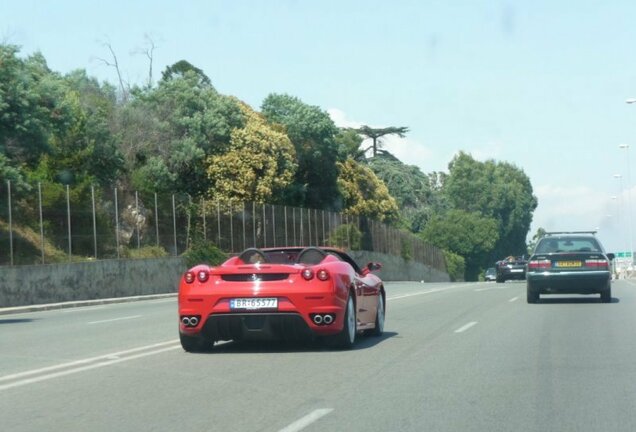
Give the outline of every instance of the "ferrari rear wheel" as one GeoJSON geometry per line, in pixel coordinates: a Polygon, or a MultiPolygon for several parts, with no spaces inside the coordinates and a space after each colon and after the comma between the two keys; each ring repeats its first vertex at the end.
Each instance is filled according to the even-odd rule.
{"type": "Polygon", "coordinates": [[[384,300],[381,292],[378,296],[378,301],[376,317],[375,322],[375,327],[372,333],[375,336],[382,336],[384,329],[385,313],[384,300]]]}
{"type": "Polygon", "coordinates": [[[214,343],[212,340],[209,340],[199,336],[187,336],[180,333],[180,342],[183,349],[187,352],[200,352],[209,350],[213,347],[214,343]]]}
{"type": "Polygon", "coordinates": [[[343,327],[342,331],[333,337],[333,341],[335,346],[342,349],[350,349],[354,345],[356,337],[356,318],[355,305],[351,294],[347,301],[345,312],[343,327]]]}

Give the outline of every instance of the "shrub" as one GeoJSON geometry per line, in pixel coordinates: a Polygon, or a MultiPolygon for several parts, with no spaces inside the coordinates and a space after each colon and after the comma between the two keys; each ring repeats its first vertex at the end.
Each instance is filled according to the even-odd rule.
{"type": "Polygon", "coordinates": [[[193,242],[189,249],[186,250],[182,255],[186,262],[188,268],[198,264],[206,264],[214,266],[222,263],[228,258],[227,254],[220,250],[213,242],[202,240],[198,240],[193,242]]]}
{"type": "Polygon", "coordinates": [[[328,243],[331,246],[344,249],[357,250],[361,249],[362,232],[355,225],[349,224],[343,224],[334,229],[329,236],[328,243]]]}
{"type": "Polygon", "coordinates": [[[159,258],[168,256],[166,250],[159,246],[145,246],[138,249],[136,248],[120,247],[120,258],[140,259],[153,258],[159,258]]]}
{"type": "Polygon", "coordinates": [[[443,251],[447,267],[447,271],[450,277],[451,281],[460,281],[464,280],[465,266],[465,262],[464,257],[445,250],[443,251]]]}

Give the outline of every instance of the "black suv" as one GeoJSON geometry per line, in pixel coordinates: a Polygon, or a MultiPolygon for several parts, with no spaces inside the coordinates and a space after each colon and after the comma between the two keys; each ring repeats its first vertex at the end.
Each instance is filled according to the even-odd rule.
{"type": "Polygon", "coordinates": [[[501,260],[496,263],[496,282],[502,283],[510,279],[517,279],[522,280],[526,278],[526,266],[527,262],[524,256],[510,256],[502,260],[501,260]]]}
{"type": "Polygon", "coordinates": [[[599,294],[602,302],[611,302],[611,270],[610,261],[614,259],[614,254],[604,252],[601,244],[595,235],[595,231],[584,232],[556,232],[548,233],[538,241],[533,253],[528,260],[527,271],[527,303],[538,303],[541,294],[599,294]]]}

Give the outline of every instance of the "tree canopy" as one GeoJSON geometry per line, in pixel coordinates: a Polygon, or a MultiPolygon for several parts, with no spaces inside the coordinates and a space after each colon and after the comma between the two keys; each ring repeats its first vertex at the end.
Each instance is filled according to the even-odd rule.
{"type": "Polygon", "coordinates": [[[327,113],[316,106],[307,105],[297,98],[292,96],[281,94],[270,94],[263,102],[261,108],[263,114],[270,122],[282,125],[283,129],[295,147],[298,168],[293,185],[287,190],[285,199],[289,204],[311,208],[330,209],[341,209],[341,198],[337,184],[338,171],[336,165],[339,155],[339,147],[335,137],[339,131],[327,113]]]}
{"type": "Polygon", "coordinates": [[[245,127],[233,129],[227,151],[210,156],[207,161],[207,173],[211,182],[208,195],[218,200],[253,201],[261,203],[275,203],[279,198],[280,191],[289,185],[293,179],[296,169],[294,148],[288,137],[268,124],[263,117],[244,104],[240,104],[245,120],[245,127]]]}

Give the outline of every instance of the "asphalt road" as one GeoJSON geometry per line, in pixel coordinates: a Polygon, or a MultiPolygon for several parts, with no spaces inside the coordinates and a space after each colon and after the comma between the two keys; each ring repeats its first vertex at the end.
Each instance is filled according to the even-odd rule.
{"type": "Polygon", "coordinates": [[[0,423],[4,431],[303,431],[636,431],[636,281],[616,281],[613,286],[613,303],[604,304],[595,296],[552,296],[535,305],[526,304],[524,282],[440,284],[388,283],[386,334],[383,338],[364,337],[352,351],[334,351],[318,343],[303,345],[225,343],[217,346],[212,353],[188,354],[182,351],[177,340],[176,298],[0,316],[0,423]]]}

